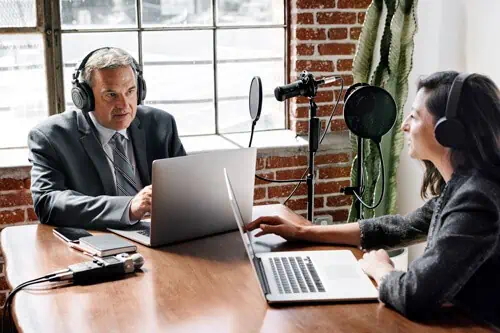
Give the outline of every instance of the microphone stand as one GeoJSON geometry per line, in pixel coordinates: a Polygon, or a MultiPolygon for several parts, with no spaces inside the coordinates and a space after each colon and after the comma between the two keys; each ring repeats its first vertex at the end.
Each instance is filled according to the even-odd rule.
{"type": "Polygon", "coordinates": [[[319,143],[320,125],[320,121],[316,114],[317,110],[317,106],[314,100],[314,97],[310,97],[309,100],[310,117],[309,122],[309,131],[308,135],[309,143],[309,154],[308,163],[309,169],[306,181],[308,189],[307,208],[307,219],[312,222],[314,217],[314,155],[318,149],[319,143]]]}

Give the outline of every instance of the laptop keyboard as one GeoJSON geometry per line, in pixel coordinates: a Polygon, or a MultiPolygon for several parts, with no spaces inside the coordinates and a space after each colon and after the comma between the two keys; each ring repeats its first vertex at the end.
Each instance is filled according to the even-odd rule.
{"type": "Polygon", "coordinates": [[[150,224],[149,222],[145,222],[139,221],[139,222],[130,227],[124,230],[129,231],[133,231],[137,233],[145,236],[148,237],[150,236],[150,224]]]}
{"type": "Polygon", "coordinates": [[[311,257],[277,257],[269,258],[269,262],[272,268],[273,274],[280,294],[320,292],[325,292],[325,289],[321,280],[310,258],[311,257]]]}

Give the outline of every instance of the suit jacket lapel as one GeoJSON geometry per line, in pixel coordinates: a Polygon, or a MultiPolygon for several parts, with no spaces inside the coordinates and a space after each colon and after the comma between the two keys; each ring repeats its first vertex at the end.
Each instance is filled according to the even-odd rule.
{"type": "Polygon", "coordinates": [[[151,184],[151,180],[149,172],[147,156],[146,151],[146,138],[144,130],[141,127],[141,123],[137,115],[129,127],[134,150],[134,154],[141,179],[144,186],[151,184]]]}
{"type": "Polygon", "coordinates": [[[117,194],[112,171],[107,160],[105,153],[100,143],[97,138],[97,133],[92,133],[90,126],[82,112],[80,110],[77,117],[77,126],[82,135],[80,139],[83,146],[94,165],[101,180],[106,195],[116,196],[117,194]]]}

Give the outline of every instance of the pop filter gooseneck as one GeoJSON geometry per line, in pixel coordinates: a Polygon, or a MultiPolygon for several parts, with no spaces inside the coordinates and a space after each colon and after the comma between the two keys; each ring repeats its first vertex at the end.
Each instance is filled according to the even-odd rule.
{"type": "Polygon", "coordinates": [[[385,173],[382,153],[380,145],[382,136],[389,132],[395,123],[397,111],[396,104],[393,98],[387,91],[380,87],[369,85],[365,83],[357,83],[352,86],[346,91],[344,109],[344,119],[349,130],[354,134],[358,136],[358,182],[357,187],[351,187],[352,192],[363,206],[369,209],[375,209],[381,202],[384,194],[385,182],[385,173]],[[380,197],[376,204],[372,206],[368,205],[362,199],[361,183],[362,161],[362,139],[371,139],[377,146],[380,158],[382,184],[382,188],[380,197]],[[358,195],[357,190],[361,191],[358,195]]]}

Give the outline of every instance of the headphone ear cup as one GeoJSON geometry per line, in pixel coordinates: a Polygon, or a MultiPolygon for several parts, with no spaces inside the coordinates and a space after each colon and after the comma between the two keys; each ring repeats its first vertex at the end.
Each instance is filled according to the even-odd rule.
{"type": "Polygon", "coordinates": [[[465,129],[461,122],[455,119],[447,119],[444,117],[439,119],[435,126],[435,135],[436,139],[442,146],[450,148],[460,148],[464,146],[465,129]]]}
{"type": "Polygon", "coordinates": [[[72,89],[71,94],[73,102],[77,108],[82,110],[83,112],[87,112],[94,109],[94,98],[92,90],[89,85],[85,82],[79,82],[77,81],[74,85],[72,89]]]}
{"type": "Polygon", "coordinates": [[[141,103],[145,100],[146,96],[147,89],[145,80],[143,79],[142,75],[139,75],[138,78],[138,89],[137,91],[138,95],[138,99],[137,104],[143,104],[141,103]]]}

